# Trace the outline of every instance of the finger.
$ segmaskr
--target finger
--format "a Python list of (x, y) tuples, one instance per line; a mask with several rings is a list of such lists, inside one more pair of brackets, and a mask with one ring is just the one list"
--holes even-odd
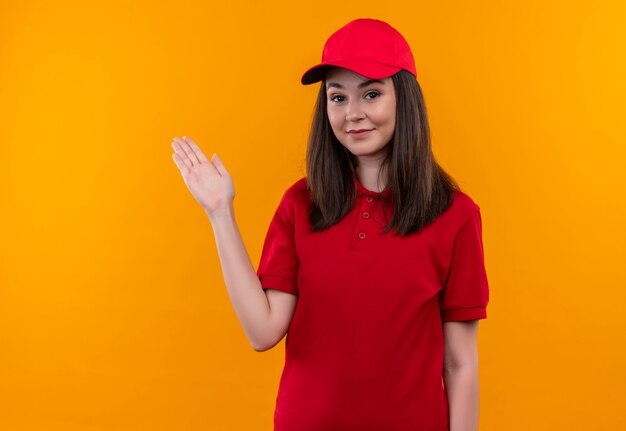
[(186, 141), (180, 138), (175, 137), (174, 139), (180, 146), (183, 150), (185, 154), (189, 159), (192, 163), (194, 165), (200, 164), (199, 160), (189, 145)]
[(217, 153), (214, 153), (211, 160), (218, 171), (222, 176), (225, 175), (229, 175), (229, 173), (222, 162)]
[(192, 150), (193, 150), (200, 162), (204, 163), (208, 162), (208, 159), (204, 153), (194, 141), (190, 138), (186, 136), (183, 136), (183, 138), (190, 146)]
[(172, 154), (174, 161), (176, 165), (179, 169), (183, 175), (183, 177), (186, 177), (191, 171), (189, 167), (184, 163), (182, 158), (178, 154), (174, 153), (175, 154)]
[(186, 159), (188, 159), (192, 166), (193, 166), (200, 163), (198, 159), (187, 143), (182, 139), (177, 137), (172, 138), (179, 146)]
[(171, 144), (176, 153), (175, 154), (184, 165), (189, 169), (193, 168), (193, 164), (192, 163), (189, 159), (179, 143), (179, 142), (175, 141)]

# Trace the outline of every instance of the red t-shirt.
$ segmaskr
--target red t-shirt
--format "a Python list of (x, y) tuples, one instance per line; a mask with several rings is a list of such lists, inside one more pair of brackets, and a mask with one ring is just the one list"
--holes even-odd
[(322, 232), (311, 232), (308, 214), (311, 198), (305, 178), (300, 179), (285, 191), (268, 229), (257, 273), (264, 289), (272, 288), (297, 295), (298, 301), (285, 341), (285, 362), (276, 399), (274, 431), (448, 431), (448, 402), (443, 383), (444, 340), (442, 322), (485, 319), (489, 293), (483, 253), (480, 207), (466, 194), (457, 190), (452, 205), (429, 226), (404, 238), (382, 231), (393, 213), (391, 188), (379, 193), (367, 190), (354, 175), (358, 196), (353, 209), (337, 224)]

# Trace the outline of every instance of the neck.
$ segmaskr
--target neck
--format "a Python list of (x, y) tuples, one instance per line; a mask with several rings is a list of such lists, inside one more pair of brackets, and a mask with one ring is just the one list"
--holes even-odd
[(367, 189), (371, 191), (378, 192), (382, 192), (385, 188), (387, 184), (386, 177), (386, 170), (383, 170), (382, 174), (379, 177), (379, 171), (381, 170), (380, 165), (360, 164), (356, 169), (356, 173), (362, 185)]

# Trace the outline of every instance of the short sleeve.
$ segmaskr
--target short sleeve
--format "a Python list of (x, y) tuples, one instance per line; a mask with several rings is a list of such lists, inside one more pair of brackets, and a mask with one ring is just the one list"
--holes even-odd
[(297, 277), (299, 266), (299, 261), (296, 253), (294, 229), (295, 225), (294, 220), (295, 216), (293, 203), (287, 190), (283, 195), (268, 228), (257, 272), (263, 289), (272, 288), (296, 295), (298, 294), (297, 283)]
[(442, 321), (463, 321), (487, 318), (486, 309), (489, 299), (489, 286), (485, 266), (482, 236), (482, 220), (479, 208), (459, 232), (454, 241), (450, 267), (448, 276), (440, 298), (440, 305)]

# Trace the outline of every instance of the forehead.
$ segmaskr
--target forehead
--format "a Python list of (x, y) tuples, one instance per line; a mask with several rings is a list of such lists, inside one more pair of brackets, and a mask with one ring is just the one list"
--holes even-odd
[[(331, 84), (337, 84), (342, 87), (356, 87), (372, 79), (369, 78), (349, 70), (341, 68), (329, 70), (325, 78), (327, 84), (327, 88), (331, 88)], [(392, 81), (390, 77), (378, 80), (381, 81), (384, 85), (388, 85)]]

